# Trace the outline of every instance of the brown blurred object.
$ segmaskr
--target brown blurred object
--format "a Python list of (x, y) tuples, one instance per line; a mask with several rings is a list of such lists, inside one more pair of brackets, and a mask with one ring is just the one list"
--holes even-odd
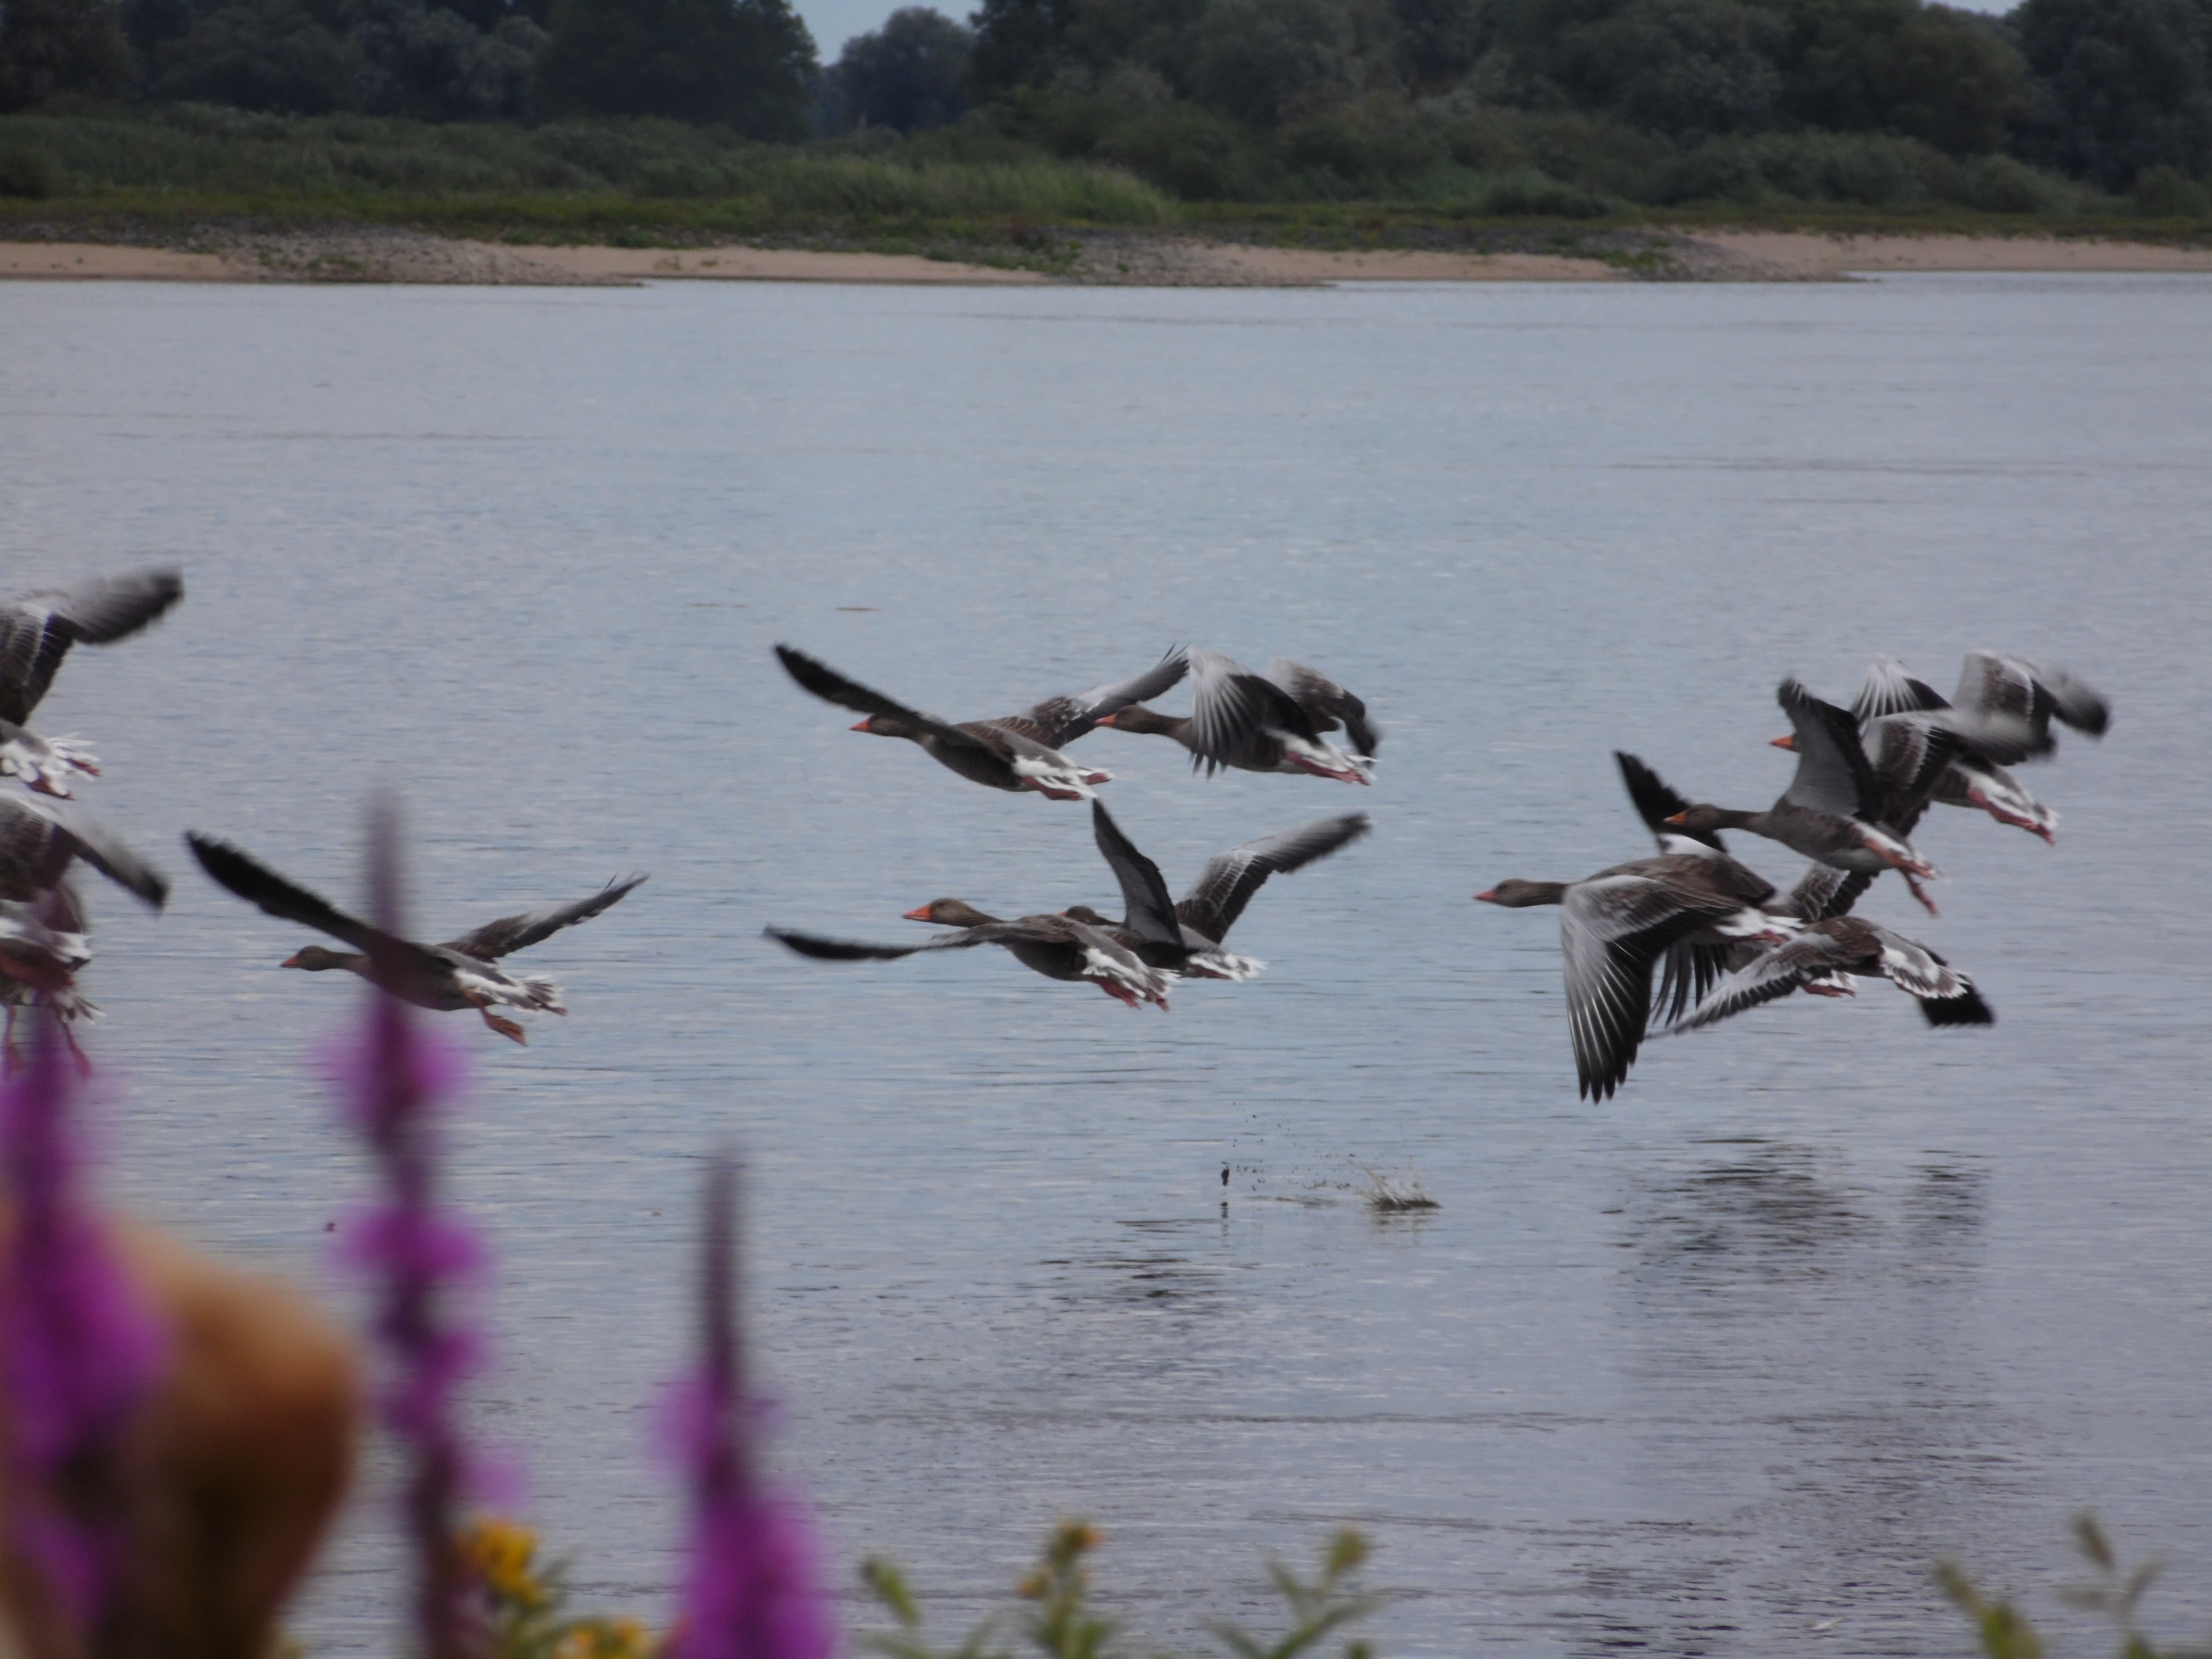
[[(109, 1618), (82, 1638), (67, 1631), (14, 1547), (8, 1491), (0, 1484), (0, 1659), (264, 1659), (276, 1651), (280, 1609), (309, 1565), (349, 1480), (362, 1414), (357, 1358), (351, 1340), (301, 1293), (274, 1278), (236, 1270), (149, 1227), (122, 1222), (109, 1235), (131, 1276), (163, 1320), (170, 1348), (159, 1381), (106, 1470), (88, 1472), (82, 1488), (114, 1495), (125, 1521), (124, 1567)], [(13, 1226), (12, 1215), (0, 1208), (0, 1233)]]

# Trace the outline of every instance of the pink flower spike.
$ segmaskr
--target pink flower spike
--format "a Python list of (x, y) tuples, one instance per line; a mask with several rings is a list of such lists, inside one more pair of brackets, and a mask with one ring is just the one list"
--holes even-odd
[(736, 1167), (726, 1155), (714, 1159), (708, 1182), (702, 1278), (702, 1355), (698, 1370), (670, 1390), (660, 1416), (668, 1450), (693, 1487), (694, 1516), (689, 1567), (682, 1587), (679, 1619), (667, 1649), (673, 1659), (830, 1659), (837, 1645), (837, 1630), (819, 1583), (811, 1518), (796, 1497), (763, 1486), (754, 1442), (763, 1413), (744, 1388), (737, 1291)]

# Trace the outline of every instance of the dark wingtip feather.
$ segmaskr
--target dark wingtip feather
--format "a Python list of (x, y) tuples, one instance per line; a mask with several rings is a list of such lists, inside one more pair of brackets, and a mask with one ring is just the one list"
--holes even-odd
[(1918, 999), (1920, 1008), (1929, 1024), (1936, 1027), (1987, 1026), (1996, 1024), (1995, 1015), (1972, 985), (1966, 984), (1960, 996), (1941, 999), (1927, 998)]

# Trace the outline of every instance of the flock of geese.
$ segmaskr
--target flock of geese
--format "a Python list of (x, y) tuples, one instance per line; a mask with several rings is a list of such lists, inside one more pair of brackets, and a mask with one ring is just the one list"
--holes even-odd
[[(1771, 741), (1798, 757), (1790, 786), (1764, 811), (1687, 802), (1636, 756), (1615, 752), (1631, 799), (1658, 843), (1658, 853), (1569, 883), (1509, 879), (1474, 897), (1505, 908), (1560, 905), (1570, 1031), (1582, 1095), (1607, 1099), (1623, 1083), (1655, 1015), (1677, 1032), (1696, 1030), (1799, 990), (1822, 996), (1854, 995), (1856, 975), (1883, 976), (1912, 996), (1932, 1026), (1990, 1025), (1995, 1018), (1967, 978), (1926, 945), (1849, 912), (1879, 875), (1894, 869), (1931, 916), (1936, 908), (1920, 883), (1937, 873), (1907, 840), (1931, 803), (1980, 811), (2052, 843), (2057, 819), (2006, 768), (2055, 753), (2054, 721), (2100, 737), (2111, 720), (2106, 699), (2065, 672), (2009, 653), (1969, 652), (1956, 692), (1948, 700), (1891, 657), (1876, 658), (1850, 709), (1823, 702), (1790, 678), (1777, 696), (1793, 732)], [(1788, 895), (1729, 854), (1718, 832), (1740, 829), (1780, 842), (1811, 860)]]
[[(3, 1046), (8, 1070), (21, 1064), (15, 1034), (19, 1011), (32, 1004), (50, 1008), (79, 1065), (88, 1066), (70, 1024), (98, 1012), (75, 988), (75, 975), (92, 958), (83, 907), (69, 877), (80, 860), (158, 910), (167, 900), (167, 879), (76, 803), (71, 788), (78, 775), (99, 775), (97, 758), (74, 738), (44, 739), (24, 727), (74, 644), (105, 645), (138, 633), (166, 613), (184, 597), (182, 574), (172, 569), (89, 579), (66, 588), (33, 592), (0, 601), (0, 772), (28, 787), (0, 793), (0, 999), (7, 1011)], [(419, 1006), (437, 1010), (477, 1009), (489, 1028), (521, 1043), (525, 1028), (493, 1011), (501, 1006), (563, 1014), (558, 985), (543, 976), (508, 975), (499, 960), (608, 908), (646, 878), (633, 875), (580, 901), (500, 919), (439, 945), (398, 939), (334, 908), (225, 841), (190, 831), (185, 839), (201, 866), (222, 885), (274, 916), (325, 933), (353, 947), (349, 953), (306, 945), (281, 965), (313, 971), (346, 969)]]
[[(1121, 888), (1125, 915), (1117, 921), (1081, 904), (1006, 921), (957, 898), (938, 898), (903, 915), (948, 929), (912, 944), (860, 944), (790, 929), (768, 928), (768, 934), (803, 956), (828, 960), (879, 960), (995, 943), (1034, 972), (1062, 981), (1087, 981), (1135, 1009), (1148, 1002), (1165, 1010), (1170, 987), (1182, 976), (1243, 981), (1265, 965), (1225, 949), (1226, 935), (1261, 885), (1334, 853), (1369, 831), (1364, 812), (1322, 819), (1245, 842), (1210, 860), (1181, 901), (1171, 901), (1159, 868), (1128, 840), (1094, 792), (1113, 775), (1070, 758), (1062, 748), (1099, 727), (1171, 737), (1190, 752), (1194, 767), (1308, 775), (1362, 785), (1370, 783), (1379, 738), (1360, 699), (1310, 668), (1279, 659), (1264, 678), (1202, 647), (1174, 653), (1127, 680), (1048, 699), (1016, 715), (956, 723), (905, 706), (786, 644), (775, 652), (794, 682), (817, 697), (865, 716), (852, 730), (909, 739), (946, 768), (971, 781), (1014, 793), (1033, 791), (1052, 799), (1091, 799), (1095, 843)], [(1192, 680), (1192, 714), (1165, 717), (1146, 706), (1188, 677)], [(1340, 728), (1353, 747), (1348, 753), (1328, 740)]]
[[(1889, 657), (1876, 659), (1850, 708), (1826, 702), (1791, 679), (1778, 692), (1797, 769), (1781, 797), (1761, 811), (1691, 803), (1635, 755), (1615, 755), (1632, 802), (1657, 843), (1657, 853), (1571, 882), (1505, 880), (1474, 897), (1505, 908), (1559, 906), (1569, 1028), (1581, 1093), (1602, 1100), (1620, 1088), (1655, 1018), (1674, 1032), (1693, 1030), (1794, 992), (1848, 997), (1859, 975), (1885, 977), (1914, 997), (1932, 1025), (1987, 1025), (1995, 1018), (1968, 978), (1928, 946), (1850, 912), (1874, 880), (1893, 870), (1933, 915), (1923, 883), (1937, 875), (1908, 839), (1931, 804), (1972, 809), (2051, 842), (2057, 817), (2006, 769), (2055, 753), (2054, 723), (2101, 737), (2111, 720), (2106, 699), (2064, 672), (2010, 653), (1974, 651), (1948, 699)], [(1370, 830), (1365, 812), (1317, 819), (1247, 842), (1211, 859), (1179, 901), (1096, 796), (1112, 775), (1065, 751), (1097, 727), (1172, 738), (1206, 774), (1226, 768), (1370, 785), (1381, 736), (1359, 698), (1310, 667), (1279, 659), (1264, 677), (1202, 647), (1173, 652), (1140, 673), (994, 719), (953, 722), (895, 701), (787, 644), (776, 655), (799, 687), (863, 717), (852, 730), (908, 740), (963, 780), (1008, 792), (1091, 802), (1094, 842), (1122, 892), (1121, 919), (1079, 904), (1006, 920), (945, 896), (903, 914), (943, 929), (914, 943), (866, 944), (781, 927), (766, 933), (803, 957), (873, 961), (996, 944), (1035, 973), (1164, 1010), (1178, 979), (1248, 980), (1265, 965), (1227, 949), (1227, 936), (1261, 885), (1335, 853)], [(70, 877), (79, 860), (157, 909), (168, 896), (166, 878), (75, 801), (73, 785), (100, 772), (97, 758), (76, 738), (41, 738), (25, 726), (74, 644), (106, 645), (139, 633), (182, 599), (181, 574), (157, 568), (0, 599), (0, 774), (21, 786), (0, 790), (0, 997), (10, 1068), (19, 1011), (47, 1006), (82, 1063), (71, 1023), (97, 1012), (74, 984), (91, 953), (83, 907)], [(496, 920), (440, 945), (401, 939), (337, 908), (228, 841), (190, 831), (185, 842), (211, 878), (273, 917), (326, 934), (350, 949), (303, 945), (281, 965), (308, 971), (347, 970), (428, 1010), (476, 1010), (490, 1030), (521, 1043), (526, 1029), (499, 1011), (565, 1013), (556, 983), (501, 966), (510, 955), (614, 906), (647, 878), (628, 876), (582, 899)], [(1733, 829), (1778, 841), (1810, 860), (1786, 895), (1729, 854), (1720, 833)], [(1148, 706), (1188, 678), (1191, 713), (1172, 717)]]
[[(1926, 945), (1850, 912), (1878, 876), (1893, 870), (1931, 915), (1936, 908), (1922, 884), (1937, 873), (1908, 839), (1931, 804), (1977, 810), (2051, 842), (2057, 817), (2007, 768), (2054, 754), (2053, 722), (2101, 737), (2111, 720), (2105, 698), (2064, 672), (2010, 653), (1972, 651), (1949, 699), (1888, 657), (1876, 659), (1850, 708), (1826, 702), (1791, 679), (1777, 694), (1793, 731), (1773, 742), (1797, 755), (1796, 776), (1778, 799), (1760, 811), (1691, 803), (1636, 756), (1615, 755), (1632, 801), (1657, 842), (1657, 854), (1571, 882), (1505, 880), (1475, 898), (1505, 908), (1560, 906), (1570, 1035), (1582, 1095), (1608, 1099), (1626, 1079), (1654, 1018), (1692, 1031), (1792, 993), (1853, 996), (1857, 975), (1883, 976), (1914, 997), (1931, 1025), (1989, 1025), (1995, 1018), (1969, 979)], [(1268, 876), (1297, 870), (1367, 832), (1364, 813), (1322, 820), (1246, 843), (1212, 860), (1182, 900), (1171, 903), (1158, 867), (1131, 842), (1094, 794), (1112, 775), (1072, 758), (1064, 749), (1098, 726), (1173, 738), (1207, 774), (1223, 767), (1371, 783), (1379, 736), (1360, 699), (1308, 666), (1280, 659), (1262, 677), (1212, 651), (1192, 647), (1126, 680), (1044, 702), (1015, 716), (955, 723), (901, 703), (787, 644), (776, 654), (800, 688), (863, 716), (853, 730), (907, 739), (969, 781), (1056, 799), (1091, 799), (1095, 840), (1124, 896), (1119, 921), (1080, 905), (1004, 921), (957, 898), (939, 898), (904, 915), (947, 929), (914, 944), (866, 944), (777, 927), (768, 934), (811, 958), (872, 961), (996, 943), (1041, 975), (1089, 982), (1130, 1005), (1166, 1005), (1170, 985), (1181, 975), (1244, 980), (1262, 966), (1224, 948), (1228, 930)], [(1729, 853), (1719, 832), (1738, 829), (1781, 842), (1811, 860), (1787, 895)], [(1191, 714), (1170, 717), (1146, 706), (1188, 676)]]

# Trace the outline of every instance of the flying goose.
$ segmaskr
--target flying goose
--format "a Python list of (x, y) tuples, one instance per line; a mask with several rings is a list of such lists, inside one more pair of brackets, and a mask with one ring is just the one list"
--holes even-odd
[(1095, 799), (1091, 786), (1111, 781), (1111, 773), (1081, 766), (1060, 752), (1060, 745), (1080, 738), (1117, 710), (1172, 688), (1188, 671), (1182, 653), (1171, 653), (1158, 665), (1123, 682), (1048, 699), (1016, 715), (956, 724), (914, 709), (858, 683), (795, 647), (778, 643), (775, 651), (787, 671), (803, 689), (823, 699), (866, 715), (851, 730), (910, 739), (945, 766), (969, 781), (1008, 791), (1034, 790), (1053, 799)]
[(79, 860), (91, 866), (155, 909), (161, 908), (168, 894), (167, 879), (73, 801), (10, 792), (0, 796), (0, 1002), (6, 1009), (4, 1034), (0, 1034), (0, 1069), (13, 1067), (14, 1033), (19, 1008), (36, 1003), (53, 1009), (73, 1057), (88, 1073), (89, 1065), (68, 1023), (98, 1011), (74, 990), (74, 976), (92, 957), (81, 906), (69, 877)]
[(1292, 872), (1365, 835), (1372, 824), (1365, 813), (1355, 813), (1314, 822), (1242, 844), (1212, 859), (1182, 900), (1170, 905), (1158, 867), (1127, 839), (1101, 803), (1093, 803), (1094, 836), (1123, 891), (1125, 920), (1113, 922), (1085, 906), (1073, 907), (1064, 914), (1072, 919), (1103, 928), (1152, 966), (1200, 976), (1242, 981), (1263, 970), (1265, 963), (1222, 950), (1227, 933), (1252, 897), (1273, 874)]
[(2053, 719), (2100, 738), (2110, 725), (2110, 707), (2100, 695), (2064, 672), (2005, 653), (1977, 651), (1967, 653), (1955, 700), (1947, 700), (1893, 657), (1878, 656), (1870, 665), (1852, 706), (1852, 713), (1869, 729), (1892, 720), (1934, 719), (1967, 740), (1937, 783), (1932, 798), (1940, 804), (1982, 810), (1998, 821), (2027, 830), (2052, 844), (2057, 814), (2040, 802), (2005, 768), (2013, 763), (2048, 757), (2057, 747), (2049, 728)]
[[(1193, 710), (1187, 717), (1166, 717), (1139, 702), (1097, 722), (1119, 731), (1170, 736), (1184, 746), (1209, 775), (1221, 767), (1261, 772), (1302, 773), (1369, 785), (1381, 733), (1368, 721), (1363, 701), (1305, 665), (1277, 658), (1264, 678), (1218, 653), (1195, 646), (1187, 651), (1193, 682)], [(1342, 727), (1354, 752), (1347, 754), (1326, 740), (1325, 734)]]
[[(1474, 896), (1480, 901), (1510, 908), (1561, 905), (1561, 935), (1571, 1034), (1582, 1096), (1608, 1099), (1625, 1079), (1646, 1031), (1653, 1000), (1653, 968), (1671, 945), (1694, 934), (1711, 932), (1723, 939), (1783, 939), (1786, 933), (1738, 884), (1725, 865), (1707, 857), (1680, 853), (1632, 861), (1571, 883), (1511, 879)], [(1758, 888), (1771, 895), (1772, 887), (1753, 875)]]
[(1671, 1028), (1670, 1033), (1697, 1030), (1800, 989), (1825, 997), (1856, 995), (1855, 974), (1879, 975), (1915, 997), (1927, 1022), (1934, 1026), (1988, 1025), (1996, 1019), (1969, 980), (1928, 947), (1863, 918), (1846, 915), (1811, 923), (1786, 941), (1764, 951), (1717, 985)]
[(1696, 835), (1738, 827), (1777, 841), (1814, 860), (1849, 873), (1873, 876), (1887, 868), (1897, 868), (1917, 899), (1934, 915), (1936, 907), (1918, 883), (1937, 873), (1888, 823), (1885, 814), (1917, 812), (1956, 749), (1956, 738), (1938, 726), (1923, 727), (1918, 742), (1919, 769), (1911, 779), (1879, 781), (1861, 744), (1856, 723), (1847, 711), (1816, 698), (1794, 678), (1782, 682), (1777, 700), (1791, 720), (1797, 769), (1790, 786), (1769, 810), (1753, 811), (1698, 804), (1667, 817), (1666, 823)]
[(1062, 915), (1040, 914), (1008, 921), (982, 912), (958, 899), (939, 899), (905, 914), (908, 920), (933, 921), (954, 930), (909, 945), (881, 945), (833, 939), (800, 931), (770, 927), (763, 933), (799, 954), (823, 960), (890, 960), (932, 951), (967, 949), (988, 944), (1002, 945), (1021, 964), (1046, 977), (1069, 982), (1087, 981), (1134, 1009), (1147, 1000), (1166, 1010), (1168, 991), (1176, 975), (1152, 967), (1102, 928)]
[(521, 1024), (491, 1012), (495, 1006), (565, 1015), (559, 984), (543, 975), (509, 975), (496, 961), (608, 909), (647, 878), (642, 873), (614, 882), (584, 899), (499, 919), (443, 944), (428, 946), (398, 938), (345, 914), (270, 869), (233, 844), (198, 832), (186, 832), (185, 840), (203, 868), (216, 882), (274, 917), (316, 929), (356, 948), (343, 953), (312, 945), (301, 947), (280, 965), (314, 972), (344, 969), (417, 1007), (437, 1011), (477, 1010), (488, 1027), (520, 1044), (527, 1042)]
[(70, 738), (42, 738), (23, 727), (49, 689), (72, 644), (105, 645), (138, 632), (167, 611), (183, 594), (182, 575), (173, 569), (149, 569), (119, 576), (89, 578), (66, 588), (34, 591), (0, 600), (0, 775), (17, 775), (42, 793), (67, 798), (70, 772), (98, 775), (97, 757)]

